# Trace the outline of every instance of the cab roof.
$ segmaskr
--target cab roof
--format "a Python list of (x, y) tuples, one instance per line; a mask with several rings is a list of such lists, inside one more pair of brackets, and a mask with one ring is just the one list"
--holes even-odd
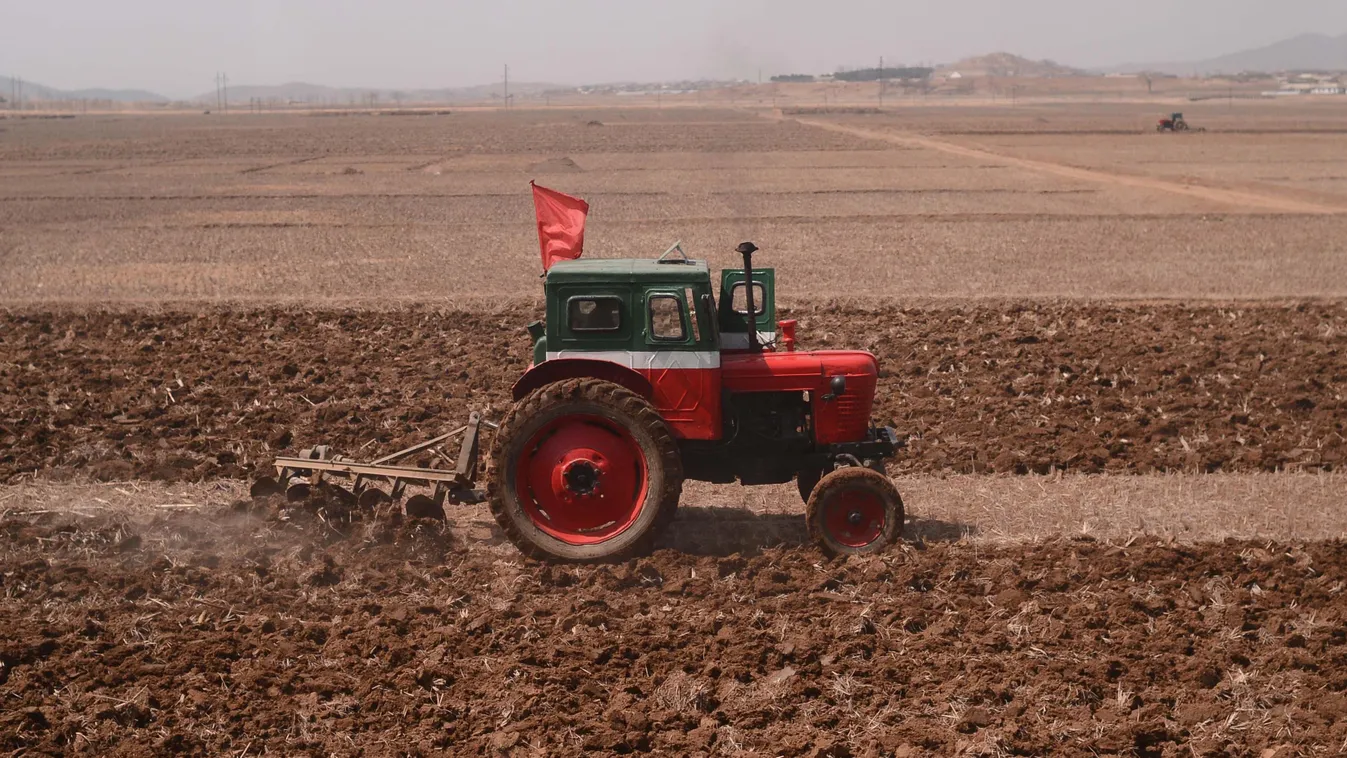
[(548, 283), (590, 282), (599, 281), (667, 283), (698, 282), (709, 282), (709, 267), (705, 261), (669, 261), (662, 263), (652, 259), (580, 259), (559, 261), (553, 264), (546, 274)]

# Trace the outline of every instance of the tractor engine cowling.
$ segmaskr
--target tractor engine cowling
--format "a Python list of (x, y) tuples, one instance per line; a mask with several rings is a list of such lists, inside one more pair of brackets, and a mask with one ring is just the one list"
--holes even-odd
[(816, 444), (829, 444), (861, 441), (867, 438), (878, 370), (876, 358), (866, 351), (809, 351), (801, 352), (726, 353), (722, 355), (722, 387), (729, 392), (809, 392)]
[[(828, 351), (820, 353), (825, 385), (821, 392), (816, 392), (812, 398), (814, 408), (816, 441), (821, 444), (865, 440), (869, 429), (877, 380), (877, 361), (871, 353), (860, 351)], [(839, 393), (836, 380), (841, 377), (844, 384)]]

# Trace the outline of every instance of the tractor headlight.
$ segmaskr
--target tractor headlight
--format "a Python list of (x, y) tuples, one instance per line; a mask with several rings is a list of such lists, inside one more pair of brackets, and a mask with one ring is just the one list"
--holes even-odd
[(836, 397), (842, 395), (846, 389), (846, 376), (835, 376), (830, 379), (829, 387), (830, 385), (831, 394)]

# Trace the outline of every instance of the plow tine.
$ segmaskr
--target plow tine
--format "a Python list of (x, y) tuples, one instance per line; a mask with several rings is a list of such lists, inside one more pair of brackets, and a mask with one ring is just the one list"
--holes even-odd
[(358, 505), (364, 508), (372, 508), (385, 503), (391, 502), (392, 499), (389, 494), (380, 489), (374, 488), (368, 488), (360, 492), (358, 499)]
[(270, 477), (261, 477), (252, 484), (249, 493), (251, 497), (256, 498), (266, 497), (279, 494), (283, 492), (283, 487), (281, 483)]

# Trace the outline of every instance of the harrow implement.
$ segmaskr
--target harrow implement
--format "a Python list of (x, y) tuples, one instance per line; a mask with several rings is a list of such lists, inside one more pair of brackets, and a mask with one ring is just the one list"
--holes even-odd
[[(333, 454), (329, 446), (321, 445), (303, 450), (298, 457), (277, 457), (274, 462), (276, 477), (261, 477), (254, 482), (249, 493), (255, 498), (284, 494), (289, 501), (303, 500), (319, 490), (367, 508), (403, 500), (408, 484), (432, 488), (432, 495), (417, 494), (408, 498), (404, 506), (410, 516), (442, 516), (445, 501), (455, 504), (480, 503), (486, 500), (485, 491), (476, 487), (479, 470), (481, 428), (494, 429), (498, 426), (473, 412), (464, 426), (370, 462), (362, 462)], [(445, 464), (444, 468), (403, 465), (406, 459), (427, 453)], [(457, 454), (451, 457), (449, 450), (457, 439)], [(349, 481), (349, 488), (336, 484), (334, 480)]]

